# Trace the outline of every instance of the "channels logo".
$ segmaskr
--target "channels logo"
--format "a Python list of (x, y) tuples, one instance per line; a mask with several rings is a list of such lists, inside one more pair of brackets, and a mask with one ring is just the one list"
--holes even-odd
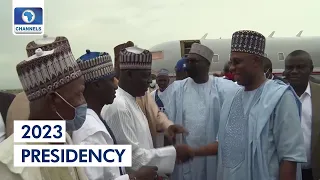
[(28, 35), (28, 34), (32, 35), (39, 34), (43, 34), (43, 9), (40, 7), (36, 7), (32, 8), (28, 7), (16, 7), (14, 10), (14, 33), (17, 34), (21, 34)]

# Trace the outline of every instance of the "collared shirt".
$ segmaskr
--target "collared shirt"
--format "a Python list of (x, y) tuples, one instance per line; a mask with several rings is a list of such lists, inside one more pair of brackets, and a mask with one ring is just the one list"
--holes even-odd
[(275, 76), (272, 74), (270, 75), (272, 75), (271, 78), (273, 80)]
[(303, 130), (304, 140), (307, 158), (307, 163), (305, 163), (301, 166), (305, 169), (307, 169), (311, 168), (311, 138), (312, 118), (312, 107), (311, 96), (310, 85), (308, 82), (308, 85), (304, 93), (299, 98), (302, 104), (301, 122), (301, 126)]

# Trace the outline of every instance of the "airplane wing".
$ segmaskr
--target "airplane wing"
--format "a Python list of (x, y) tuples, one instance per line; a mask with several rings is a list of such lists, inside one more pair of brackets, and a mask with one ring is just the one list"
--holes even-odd
[(203, 40), (207, 37), (208, 33), (207, 33), (200, 39)]
[(297, 37), (301, 37), (301, 35), (303, 32), (303, 30), (302, 30), (295, 36)]

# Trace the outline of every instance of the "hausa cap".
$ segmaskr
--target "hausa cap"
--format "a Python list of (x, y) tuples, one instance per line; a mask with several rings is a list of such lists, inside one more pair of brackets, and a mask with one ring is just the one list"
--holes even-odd
[(265, 56), (265, 50), (266, 38), (260, 33), (255, 31), (247, 30), (241, 30), (234, 33), (233, 33), (232, 37), (231, 48), (231, 52), (242, 52), (256, 55), (263, 56), (261, 57)]
[(86, 82), (90, 82), (103, 78), (113, 77), (115, 74), (111, 57), (107, 52), (91, 52), (90, 50), (86, 50), (86, 54), (83, 55), (77, 59), (77, 62)]
[(160, 70), (157, 75), (158, 76), (169, 76), (169, 71), (166, 69), (160, 69)]
[(214, 57), (214, 53), (211, 49), (204, 45), (197, 43), (193, 43), (190, 50), (189, 54), (196, 54), (203, 57), (204, 58), (209, 61), (210, 64), (212, 61), (213, 55)]
[(63, 45), (49, 51), (45, 51), (40, 48), (36, 50), (34, 55), (31, 56), (17, 65), (16, 68), (20, 81), (27, 96), (29, 101), (33, 101), (41, 97), (46, 95), (48, 92), (53, 91), (77, 79), (82, 75), (77, 63), (71, 51), (70, 46), (63, 46)]
[(49, 51), (54, 49), (61, 45), (70, 46), (69, 42), (67, 38), (63, 36), (52, 37), (48, 37), (48, 35), (44, 34), (42, 39), (37, 39), (28, 43), (26, 47), (27, 55), (29, 57), (35, 54), (35, 51), (39, 48), (40, 48), (44, 51)]
[(151, 70), (152, 62), (152, 54), (147, 50), (136, 47), (128, 47), (120, 51), (120, 69), (144, 69)]

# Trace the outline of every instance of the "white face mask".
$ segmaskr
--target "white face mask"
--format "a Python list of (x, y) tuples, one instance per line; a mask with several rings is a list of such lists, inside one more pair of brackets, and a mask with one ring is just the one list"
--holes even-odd
[(156, 84), (156, 80), (152, 80), (152, 84), (151, 82), (149, 86), (151, 88), (155, 88)]
[(266, 73), (264, 73), (265, 78), (270, 79), (268, 78), (272, 77), (272, 74), (269, 74), (267, 77), (267, 72), (268, 73), (270, 69), (269, 68), (266, 72)]

